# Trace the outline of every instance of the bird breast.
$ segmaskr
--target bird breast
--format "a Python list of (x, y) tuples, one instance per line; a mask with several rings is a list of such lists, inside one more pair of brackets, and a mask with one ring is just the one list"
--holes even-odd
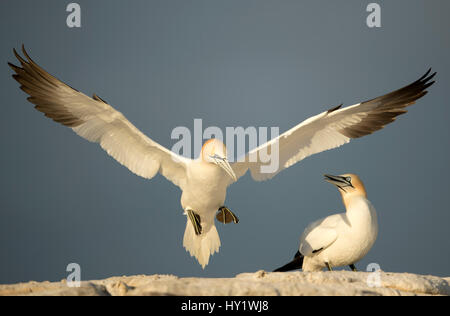
[(224, 205), (226, 195), (227, 183), (226, 179), (227, 175), (217, 166), (213, 164), (200, 162), (191, 162), (188, 168), (188, 178), (186, 186), (183, 188), (182, 199), (181, 201), (183, 208), (190, 207), (200, 215), (213, 214), (217, 213), (218, 208)]
[(334, 244), (330, 246), (328, 255), (329, 255), (335, 266), (347, 265), (355, 263), (362, 259), (369, 251), (375, 242), (378, 232), (378, 226), (377, 215), (375, 209), (367, 199), (362, 199), (357, 201), (356, 201), (349, 206), (346, 213), (347, 221), (338, 227), (338, 238)]
[(340, 214), (340, 217), (333, 217), (334, 227), (337, 233), (337, 237), (336, 241), (324, 250), (310, 257), (305, 258), (303, 269), (306, 271), (318, 271), (325, 267), (324, 262), (328, 262), (335, 267), (344, 266), (357, 263), (369, 252), (375, 242), (378, 232), (378, 226), (377, 217), (375, 209), (367, 199), (362, 198), (352, 202), (348, 207), (346, 213)]

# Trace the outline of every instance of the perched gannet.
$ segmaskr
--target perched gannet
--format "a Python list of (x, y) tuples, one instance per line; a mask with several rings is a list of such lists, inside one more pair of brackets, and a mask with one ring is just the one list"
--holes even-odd
[(338, 176), (325, 175), (325, 180), (337, 186), (342, 196), (342, 199), (346, 209), (346, 213), (338, 214), (330, 216), (312, 223), (305, 230), (301, 236), (299, 250), (292, 261), (273, 272), (284, 272), (302, 268), (305, 271), (320, 271), (325, 267), (332, 272), (332, 267), (349, 266), (354, 271), (356, 271), (355, 263), (362, 259), (369, 251), (373, 245), (377, 237), (378, 231), (377, 215), (375, 209), (368, 199), (364, 185), (358, 176), (353, 174), (347, 174)]
[[(309, 119), (276, 138), (253, 150), (242, 159), (230, 164), (227, 158), (226, 148), (220, 140), (212, 139), (205, 143), (198, 158), (193, 160), (178, 155), (160, 145), (142, 133), (119, 112), (95, 94), (92, 98), (70, 87), (48, 73), (34, 62), (22, 46), (26, 61), (14, 49), (14, 53), (22, 67), (8, 63), (15, 73), (13, 77), (21, 84), (20, 88), (31, 96), (27, 99), (48, 117), (70, 128), (80, 136), (92, 142), (98, 143), (111, 156), (138, 176), (151, 179), (159, 172), (182, 190), (181, 205), (188, 218), (183, 243), (188, 252), (196, 258), (203, 268), (208, 264), (210, 256), (219, 250), (220, 240), (214, 222), (215, 214), (218, 221), (225, 223), (238, 222), (238, 218), (224, 204), (227, 187), (250, 169), (252, 177), (258, 181), (269, 179), (281, 171), (311, 155), (346, 144), (353, 138), (358, 138), (383, 128), (387, 124), (393, 122), (397, 116), (406, 113), (405, 108), (427, 93), (426, 89), (434, 83), (430, 81), (435, 74), (430, 75), (430, 70), (418, 80), (404, 88), (375, 99), (344, 108), (336, 107)], [(279, 166), (275, 171), (263, 168), (269, 163), (265, 157), (268, 152), (278, 152)]]

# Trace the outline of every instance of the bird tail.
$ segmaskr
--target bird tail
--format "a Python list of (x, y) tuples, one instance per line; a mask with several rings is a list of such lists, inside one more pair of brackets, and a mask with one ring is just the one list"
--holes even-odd
[(302, 255), (298, 252), (293, 260), (287, 264), (273, 271), (274, 272), (285, 272), (294, 270), (302, 268), (304, 259), (304, 256)]
[(201, 227), (205, 230), (199, 235), (196, 235), (194, 228), (192, 224), (188, 219), (184, 236), (183, 243), (184, 248), (189, 252), (191, 256), (195, 257), (199, 263), (202, 267), (204, 269), (209, 262), (210, 256), (219, 251), (221, 244), (219, 235), (216, 228), (213, 223), (206, 232), (206, 227)]

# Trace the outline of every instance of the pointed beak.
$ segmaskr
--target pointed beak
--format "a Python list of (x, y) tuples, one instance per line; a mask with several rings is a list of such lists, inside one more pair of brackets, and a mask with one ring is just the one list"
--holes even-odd
[(222, 168), (234, 181), (237, 181), (237, 178), (231, 166), (226, 158), (221, 158), (219, 159), (215, 159), (216, 164)]
[(345, 187), (353, 187), (352, 183), (348, 181), (345, 177), (340, 176), (326, 175), (328, 174), (324, 175), (324, 180), (332, 184), (333, 184), (339, 188), (344, 190)]

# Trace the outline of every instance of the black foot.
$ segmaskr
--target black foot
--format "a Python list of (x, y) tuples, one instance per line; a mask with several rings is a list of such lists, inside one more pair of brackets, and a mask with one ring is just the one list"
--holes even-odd
[(352, 265), (349, 265), (350, 269), (354, 272), (358, 272), (358, 271), (355, 265), (354, 264), (350, 264)]
[(333, 271), (331, 265), (327, 262), (325, 262), (326, 268), (327, 266), (328, 271)]
[(195, 213), (191, 210), (187, 210), (186, 212), (194, 228), (195, 233), (196, 235), (200, 235), (202, 232), (201, 219), (199, 215)]
[(233, 222), (236, 224), (239, 223), (239, 220), (237, 216), (226, 207), (225, 206), (221, 206), (223, 207), (220, 207), (216, 216), (216, 219), (220, 222), (224, 224), (227, 224)]

